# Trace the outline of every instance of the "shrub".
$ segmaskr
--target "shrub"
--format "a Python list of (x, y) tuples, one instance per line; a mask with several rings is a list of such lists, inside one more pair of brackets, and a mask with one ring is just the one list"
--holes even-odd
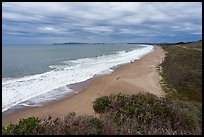
[(138, 94), (136, 95), (113, 95), (109, 97), (111, 103), (106, 107), (106, 110), (103, 114), (103, 119), (107, 119), (112, 120), (113, 123), (116, 123), (117, 127), (114, 134), (201, 134), (201, 111), (194, 105), (189, 102), (185, 102), (181, 101), (171, 100), (167, 98), (158, 98), (151, 94)]
[(104, 102), (107, 102), (103, 109), (103, 113), (99, 113), (99, 117), (89, 116), (78, 116), (72, 112), (63, 118), (52, 119), (51, 117), (41, 121), (34, 117), (26, 119), (21, 120), (18, 124), (11, 124), (6, 128), (2, 127), (2, 135), (29, 135), (27, 134), (35, 135), (92, 135), (111, 134), (115, 135), (119, 134), (132, 135), (149, 135), (149, 134), (153, 135), (172, 134), (170, 135), (179, 134), (201, 134), (202, 112), (201, 106), (198, 107), (193, 104), (189, 102), (171, 100), (167, 98), (158, 98), (151, 94), (124, 95), (118, 94), (120, 95), (112, 95), (107, 97), (97, 98), (95, 102), (97, 104), (105, 104)]
[(111, 103), (108, 96), (104, 96), (97, 98), (93, 103), (93, 108), (95, 112), (100, 113), (104, 112), (105, 110), (109, 105)]
[(2, 133), (4, 135), (13, 135), (11, 134), (18, 135), (27, 135), (32, 133), (35, 128), (36, 130), (36, 128), (40, 122), (41, 121), (37, 118), (33, 117), (30, 117), (26, 119), (22, 119), (16, 124), (12, 124), (12, 123), (7, 126), (7, 128), (4, 128), (3, 126)]

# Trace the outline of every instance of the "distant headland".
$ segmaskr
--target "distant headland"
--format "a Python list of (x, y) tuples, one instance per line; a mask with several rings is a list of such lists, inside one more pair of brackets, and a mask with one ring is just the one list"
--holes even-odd
[[(196, 42), (194, 41), (190, 42), (186, 42), (180, 41), (181, 42), (170, 43), (172, 42), (167, 42), (163, 43), (163, 42), (158, 43), (154, 42), (154, 43), (143, 42), (137, 43), (139, 42), (134, 42), (130, 43), (132, 42), (122, 43), (90, 43), (82, 42), (84, 43), (80, 42), (70, 42), (58, 43), (54, 43), (51, 45), (64, 45), (79, 44), (138, 44), (153, 45), (167, 45), (182, 44), (186, 44)], [(201, 41), (200, 39), (199, 41)]]

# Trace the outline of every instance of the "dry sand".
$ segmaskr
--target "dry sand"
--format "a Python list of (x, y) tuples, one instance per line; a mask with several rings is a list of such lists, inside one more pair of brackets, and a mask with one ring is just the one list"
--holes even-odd
[(111, 74), (96, 78), (83, 90), (80, 93), (72, 95), (72, 96), (62, 100), (54, 102), (42, 107), (26, 109), (6, 116), (2, 116), (2, 125), (6, 125), (10, 122), (17, 122), (21, 118), (26, 118), (30, 116), (36, 116), (42, 118), (46, 118), (50, 113), (52, 117), (62, 117), (71, 112), (75, 112), (79, 115), (85, 115), (83, 114), (91, 115), (95, 115), (92, 106), (92, 102), (98, 97), (105, 95), (115, 94), (119, 93), (130, 94), (134, 94), (140, 92), (149, 92), (159, 97), (165, 95), (161, 88), (159, 83), (160, 77), (155, 67), (160, 63), (161, 63), (165, 55), (165, 54), (161, 47), (155, 46), (155, 50), (151, 53), (143, 57), (142, 59), (134, 61), (133, 63), (127, 64), (122, 66), (117, 69)]

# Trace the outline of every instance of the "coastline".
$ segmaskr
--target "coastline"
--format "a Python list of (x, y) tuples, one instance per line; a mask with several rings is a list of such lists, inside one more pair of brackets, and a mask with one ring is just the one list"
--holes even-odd
[(92, 108), (92, 103), (96, 98), (101, 96), (120, 93), (129, 94), (134, 94), (140, 92), (149, 92), (154, 94), (158, 96), (164, 96), (164, 93), (161, 88), (159, 84), (159, 75), (155, 68), (157, 64), (161, 63), (161, 62), (164, 57), (164, 51), (159, 46), (154, 46), (154, 51), (146, 55), (140, 59), (128, 64), (123, 64), (118, 67), (110, 74), (99, 76), (91, 80), (87, 83), (82, 82), (81, 88), (79, 83), (73, 84), (72, 88), (76, 90), (83, 90), (78, 93), (68, 96), (60, 100), (57, 100), (47, 104), (47, 105), (40, 107), (35, 107), (22, 110), (2, 117), (2, 125), (6, 125), (10, 122), (17, 122), (21, 118), (26, 118), (30, 116), (34, 116), (44, 118), (51, 114), (52, 117), (62, 117), (71, 112), (75, 112), (79, 115), (94, 115), (94, 112)]

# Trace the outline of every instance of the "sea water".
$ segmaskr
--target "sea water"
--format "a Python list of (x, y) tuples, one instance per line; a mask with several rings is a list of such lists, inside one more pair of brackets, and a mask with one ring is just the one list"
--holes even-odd
[(108, 74), (114, 71), (110, 69), (118, 65), (130, 62), (139, 59), (143, 56), (153, 51), (153, 46), (149, 45), (133, 44), (78, 44), (56, 45), (46, 45), (40, 44), (36, 45), (29, 44), (25, 45), (3, 45), (2, 52), (2, 112), (3, 112), (13, 107), (18, 105), (31, 106), (36, 106), (41, 104), (44, 102), (56, 99), (66, 94), (75, 92), (66, 85), (72, 84), (84, 81), (91, 78), (96, 75), (103, 74)]

